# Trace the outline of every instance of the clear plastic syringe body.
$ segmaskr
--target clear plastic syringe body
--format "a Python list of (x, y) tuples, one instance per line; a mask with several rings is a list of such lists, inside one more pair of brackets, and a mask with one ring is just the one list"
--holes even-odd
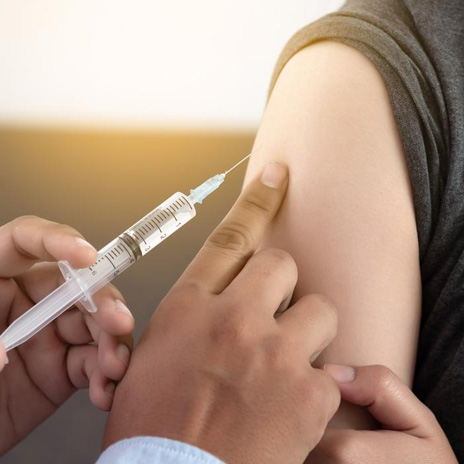
[(80, 301), (89, 312), (94, 312), (98, 310), (91, 296), (103, 287), (189, 221), (196, 216), (195, 203), (200, 203), (223, 183), (226, 175), (230, 170), (212, 177), (190, 192), (190, 196), (177, 192), (100, 250), (95, 263), (90, 267), (77, 270), (72, 268), (65, 260), (58, 263), (66, 281), (54, 291), (13, 322), (0, 336), (7, 352), (25, 342), (66, 310)]
[[(93, 294), (129, 267), (137, 260), (146, 254), (190, 220), (196, 215), (194, 204), (190, 198), (182, 193), (176, 193), (100, 250), (96, 262), (88, 268), (77, 271), (78, 277), (89, 293)], [(97, 308), (87, 307), (90, 312)], [(69, 278), (73, 277), (71, 273)]]
[[(60, 268), (67, 281), (13, 322), (0, 337), (7, 351), (25, 342), (66, 310), (80, 301), (90, 313), (97, 310), (91, 296), (103, 287), (193, 218), (196, 214), (194, 204), (201, 201), (208, 194), (215, 190), (207, 191), (203, 188), (200, 193), (204, 194), (203, 198), (192, 194), (202, 186), (192, 191), (191, 197), (180, 192), (176, 193), (125, 231), (99, 251), (96, 262), (90, 267), (78, 270), (74, 269), (65, 261), (59, 263)], [(201, 185), (209, 185), (210, 179)], [(224, 180), (223, 175), (217, 186)]]

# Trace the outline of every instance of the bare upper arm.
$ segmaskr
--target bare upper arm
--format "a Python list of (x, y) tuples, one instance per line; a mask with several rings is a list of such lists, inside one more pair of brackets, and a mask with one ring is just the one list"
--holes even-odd
[[(293, 255), (299, 267), (299, 278), (295, 293), (295, 298), (311, 292), (323, 293), (334, 302), (339, 312), (339, 331), (335, 341), (319, 356), (318, 363), (331, 362), (355, 365), (383, 364), (391, 368), (408, 384), (412, 382), (420, 317), (421, 291), (417, 236), (411, 188), (405, 158), (385, 85), (374, 65), (355, 49), (335, 42), (320, 42), (301, 51), (290, 60), (279, 77), (265, 112), (254, 147), (263, 147), (250, 161), (247, 178), (255, 175), (265, 162), (273, 160), (285, 162), (290, 168), (290, 184), (283, 207), (271, 228), (263, 245), (283, 248)], [(356, 418), (343, 418), (342, 424), (356, 426)]]

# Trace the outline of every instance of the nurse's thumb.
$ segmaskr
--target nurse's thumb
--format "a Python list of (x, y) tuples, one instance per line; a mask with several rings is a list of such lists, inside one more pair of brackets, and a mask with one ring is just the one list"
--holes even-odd
[(366, 407), (376, 420), (385, 428), (392, 430), (405, 432), (413, 436), (420, 437), (433, 436), (436, 431), (437, 423), (433, 414), (391, 370), (384, 366), (376, 365), (351, 368), (346, 366), (326, 364), (323, 369), (338, 382), (342, 399), (351, 403)]

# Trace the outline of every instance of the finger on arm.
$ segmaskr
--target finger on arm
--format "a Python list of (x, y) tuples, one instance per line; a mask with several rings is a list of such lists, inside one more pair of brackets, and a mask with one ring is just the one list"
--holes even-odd
[(307, 361), (313, 361), (319, 355), (322, 350), (326, 348), (335, 337), (337, 330), (337, 312), (334, 306), (323, 296), (316, 294), (311, 294), (301, 298), (276, 320), (278, 324), (287, 334), (289, 339), (293, 340), (303, 348), (300, 351)]
[(342, 399), (356, 405), (366, 407), (381, 425), (382, 430), (375, 431), (328, 427), (321, 441), (311, 453), (305, 464), (316, 464), (358, 462), (375, 462), (379, 464), (395, 462), (405, 462), (405, 457), (412, 457), (415, 462), (435, 462), (440, 455), (440, 462), (458, 463), (445, 435), (431, 411), (416, 397), (403, 381), (388, 368), (378, 365), (357, 367), (335, 364), (325, 364), (322, 369), (338, 383)]
[(249, 183), (225, 218), (209, 237), (197, 256), (184, 273), (177, 285), (187, 282), (193, 283), (204, 291), (217, 294), (222, 292), (237, 275), (254, 252), (262, 238), (266, 229), (278, 211), (284, 197), (288, 181), (288, 175), (287, 168), (281, 164), (269, 163), (260, 175)]
[(367, 408), (374, 417), (381, 424), (383, 429), (402, 431), (419, 438), (427, 438), (435, 429), (435, 420), (431, 412), (395, 374), (387, 367), (379, 365), (374, 366), (352, 367), (340, 365), (326, 364), (323, 369), (338, 381), (342, 397), (346, 401)]
[(224, 291), (223, 295), (234, 301), (247, 301), (246, 312), (253, 314), (261, 320), (264, 314), (276, 315), (287, 308), (297, 281), (298, 272), (294, 259), (287, 253), (281, 250), (269, 248), (258, 252), (252, 256), (239, 274)]

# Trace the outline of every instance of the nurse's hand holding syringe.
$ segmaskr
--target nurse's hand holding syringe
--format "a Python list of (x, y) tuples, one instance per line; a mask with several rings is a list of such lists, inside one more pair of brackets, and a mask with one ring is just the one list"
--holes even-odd
[[(0, 372), (4, 367), (7, 349), (10, 364), (0, 375), (0, 456), (49, 416), (79, 388), (89, 388), (90, 399), (100, 409), (107, 410), (111, 407), (115, 385), (125, 375), (133, 343), (131, 334), (134, 324), (134, 320), (120, 293), (109, 281), (195, 216), (194, 204), (199, 203), (222, 183), (229, 170), (213, 177), (191, 191), (190, 196), (177, 193), (98, 252), (75, 230), (70, 227), (33, 216), (22, 217), (0, 227), (0, 342)], [(63, 272), (70, 278), (63, 284)], [(60, 262), (61, 269), (55, 263)]]
[[(8, 353), (10, 364), (0, 374), (0, 456), (13, 446), (56, 410), (78, 389), (89, 388), (91, 401), (100, 409), (107, 410), (111, 407), (115, 384), (125, 375), (133, 343), (131, 333), (135, 321), (125, 305), (123, 295), (110, 283), (93, 296), (99, 310), (91, 315), (82, 308), (73, 307), (45, 328), (27, 343)], [(62, 277), (55, 261), (66, 260), (75, 268), (85, 268), (96, 260), (97, 251), (73, 228), (32, 216), (25, 216), (0, 227), (0, 332), (14, 320), (60, 285)], [(5, 349), (0, 341), (0, 371), (5, 366)]]

